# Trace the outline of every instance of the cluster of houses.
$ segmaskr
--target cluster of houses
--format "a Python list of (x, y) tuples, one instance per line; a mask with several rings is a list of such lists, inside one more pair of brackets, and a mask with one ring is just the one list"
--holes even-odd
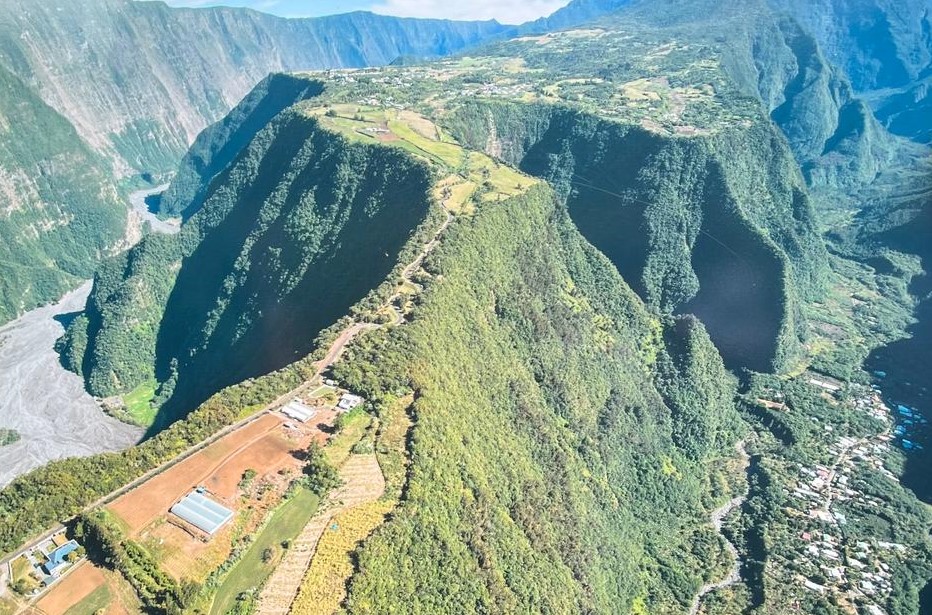
[(912, 433), (918, 426), (927, 424), (928, 420), (917, 410), (898, 403), (897, 408), (898, 423), (894, 429), (894, 435), (899, 441), (903, 449), (907, 451), (918, 450), (922, 450), (923, 445), (914, 441)]
[[(835, 462), (830, 466), (816, 465), (810, 468), (797, 463), (798, 475), (795, 485), (789, 493), (792, 504), (787, 511), (794, 525), (800, 526), (798, 548), (794, 549), (792, 568), (798, 573), (797, 580), (809, 591), (821, 594), (832, 594), (843, 601), (858, 602), (870, 615), (884, 615), (881, 605), (893, 591), (891, 566), (896, 559), (909, 556), (905, 545), (873, 540), (869, 541), (853, 539), (843, 528), (848, 522), (846, 513), (882, 511), (885, 503), (850, 487), (855, 473), (867, 466), (893, 480), (897, 479), (884, 465), (883, 461), (896, 437), (894, 433), (894, 415), (877, 388), (855, 387), (856, 395), (852, 406), (883, 423), (884, 427), (879, 434), (862, 438), (840, 437), (828, 447)], [(823, 389), (835, 383), (821, 381), (810, 383)]]

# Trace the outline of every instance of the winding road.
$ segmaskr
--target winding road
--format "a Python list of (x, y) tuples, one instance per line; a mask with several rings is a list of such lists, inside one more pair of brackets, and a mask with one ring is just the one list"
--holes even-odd
[[(689, 611), (689, 615), (698, 615), (703, 599), (709, 594), (715, 591), (735, 584), (741, 581), (741, 558), (735, 546), (722, 534), (729, 552), (733, 560), (733, 564), (727, 576), (719, 581), (708, 583), (702, 586), (697, 594)], [(712, 512), (710, 518), (711, 524), (720, 535), (725, 519), (735, 510), (741, 507), (747, 499), (747, 494), (745, 493), (730, 500)], [(750, 461), (749, 457), (746, 451), (743, 440), (736, 445), (742, 464), (742, 471), (746, 471)]]

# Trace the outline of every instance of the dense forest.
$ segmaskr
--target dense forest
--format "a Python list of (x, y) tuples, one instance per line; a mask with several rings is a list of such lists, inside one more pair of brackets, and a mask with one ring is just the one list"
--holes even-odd
[[(795, 20), (780, 12), (796, 0), (752, 0), (746, 3), (602, 0), (570, 7), (591, 17), (625, 4), (626, 10), (587, 29), (535, 36), (543, 21), (479, 54), (430, 63), (408, 60), (383, 70), (266, 78), (228, 117), (200, 134), (159, 207), (186, 220), (178, 236), (152, 235), (100, 266), (86, 312), (74, 320), (59, 346), (63, 359), (100, 396), (151, 390), (159, 414), (143, 444), (119, 453), (52, 463), (0, 490), (0, 552), (60, 519), (81, 513), (76, 529), (96, 560), (120, 571), (152, 612), (183, 612), (199, 587), (169, 576), (105, 514), (84, 507), (307, 380), (335, 335), (354, 321), (370, 323), (326, 376), (367, 400), (355, 416), (411, 421), (390, 456), (371, 432), (358, 450), (379, 454), (394, 508), (372, 535), (352, 548), (343, 610), (354, 613), (682, 613), (705, 584), (728, 576), (733, 558), (724, 536), (740, 551), (740, 580), (708, 595), (704, 612), (724, 615), (784, 608), (831, 615), (882, 605), (892, 615), (914, 614), (931, 567), (928, 452), (906, 455), (891, 401), (927, 399), (930, 316), (930, 188), (927, 150), (890, 135), (869, 106), (895, 103), (860, 100), (858, 88), (905, 88), (897, 50), (877, 60), (892, 71), (882, 78), (858, 57), (843, 57), (807, 26), (825, 2)], [(320, 495), (339, 481), (319, 448), (310, 448), (307, 482)], [(921, 122), (893, 111), (884, 121), (921, 141)], [(875, 571), (890, 587), (874, 594), (849, 590)], [(721, 535), (709, 515), (728, 501), (736, 502)], [(420, 270), (403, 271), (427, 243), (429, 253)], [(553, 23), (574, 23), (566, 12)]]
[(213, 181), (201, 207), (177, 237), (151, 236), (136, 248), (106, 264), (97, 274), (86, 320), (77, 320), (68, 334), (67, 357), (84, 356), (80, 367), (93, 393), (100, 395), (124, 394), (153, 378), (162, 384), (158, 393), (162, 408), (155, 430), (181, 417), (221, 388), (283, 367), (307, 355), (318, 332), (333, 323), (380, 284), (394, 267), (403, 246), (426, 217), (431, 174), (423, 165), (395, 150), (353, 144), (317, 128), (316, 121), (292, 109), (271, 120)]
[(801, 352), (800, 342), (807, 335), (800, 302), (820, 297), (826, 276), (825, 255), (805, 187), (785, 144), (766, 122), (707, 138), (669, 139), (639, 128), (605, 121), (590, 115), (543, 106), (472, 102), (462, 105), (451, 124), (457, 135), (477, 148), (490, 147), (490, 134), (507, 135), (507, 141), (495, 144), (505, 158), (527, 172), (547, 179), (566, 200), (572, 219), (589, 241), (610, 258), (625, 279), (648, 304), (666, 313), (693, 312), (702, 319), (730, 367), (766, 371), (783, 368)]
[(360, 553), (359, 573), (351, 582), (348, 609), (362, 613), (396, 612), (403, 603), (409, 613), (498, 612), (680, 612), (709, 573), (723, 547), (711, 531), (699, 528), (708, 505), (725, 494), (725, 477), (715, 471), (737, 434), (732, 398), (734, 384), (700, 323), (692, 319), (673, 320), (648, 310), (603, 256), (587, 244), (550, 188), (539, 188), (460, 221), (428, 264), (427, 293), (409, 325), (392, 331), (369, 333), (337, 368), (336, 376), (375, 400), (386, 400), (410, 387), (415, 391), (413, 461), (403, 505)]
[(20, 80), (0, 65), (0, 325), (37, 306), (56, 300), (92, 274), (96, 263), (122, 239), (126, 223), (126, 213), (115, 186), (102, 160), (80, 138), (68, 121), (30, 92)]

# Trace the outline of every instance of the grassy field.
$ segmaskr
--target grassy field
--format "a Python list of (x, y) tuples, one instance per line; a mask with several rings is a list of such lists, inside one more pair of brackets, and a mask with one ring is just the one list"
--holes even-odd
[(21, 556), (12, 561), (12, 577), (11, 581), (14, 583), (26, 577), (32, 570), (32, 566), (25, 556)]
[(0, 598), (0, 615), (12, 615), (17, 612), (18, 608), (16, 604), (9, 600), (8, 599)]
[[(229, 572), (217, 592), (210, 613), (216, 615), (227, 613), (234, 605), (239, 594), (261, 586), (282, 558), (282, 542), (294, 539), (317, 511), (319, 500), (316, 495), (301, 487), (296, 494), (278, 509), (245, 554)], [(274, 556), (267, 562), (263, 562), (263, 553), (270, 548)]]
[(153, 379), (142, 384), (131, 392), (124, 396), (123, 400), (126, 407), (126, 412), (129, 419), (132, 423), (145, 427), (152, 425), (155, 420), (157, 409), (150, 403), (154, 399), (158, 383)]
[(453, 178), (446, 178), (437, 185), (439, 190), (446, 188), (449, 193), (446, 204), (454, 213), (471, 213), (471, 201), (476, 198), (489, 203), (522, 193), (535, 184), (536, 180), (498, 162), (481, 152), (468, 150), (444, 135), (440, 128), (428, 119), (409, 111), (398, 111), (343, 104), (330, 107), (310, 109), (308, 113), (318, 118), (324, 126), (343, 134), (351, 140), (397, 147), (454, 173)]
[(105, 608), (110, 604), (112, 596), (108, 587), (105, 585), (96, 589), (90, 594), (66, 611), (64, 615), (93, 615)]
[(329, 462), (336, 467), (341, 467), (351, 453), (353, 448), (363, 437), (372, 422), (371, 416), (360, 406), (351, 411), (344, 414), (338, 420), (342, 426), (339, 433), (331, 439), (325, 450)]

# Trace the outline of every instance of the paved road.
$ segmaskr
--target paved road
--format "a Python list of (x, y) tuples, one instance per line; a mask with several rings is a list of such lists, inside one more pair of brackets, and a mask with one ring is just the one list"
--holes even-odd
[(0, 427), (15, 429), (23, 438), (12, 446), (0, 447), (0, 488), (16, 477), (53, 460), (67, 457), (84, 456), (127, 448), (139, 440), (143, 430), (125, 424), (104, 414), (93, 397), (84, 390), (82, 379), (61, 367), (53, 344), (64, 332), (63, 325), (53, 317), (82, 309), (90, 289), (90, 282), (66, 296), (58, 304), (37, 309), (0, 328)]

